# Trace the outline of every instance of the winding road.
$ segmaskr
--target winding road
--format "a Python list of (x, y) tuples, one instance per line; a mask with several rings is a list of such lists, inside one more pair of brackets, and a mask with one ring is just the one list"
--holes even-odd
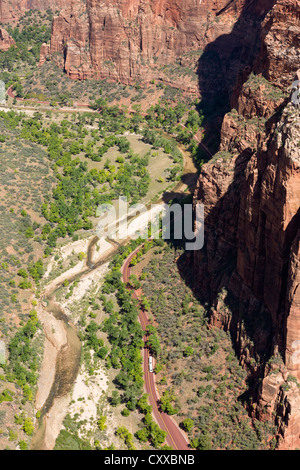
[[(143, 347), (143, 362), (145, 391), (148, 395), (150, 404), (152, 407), (152, 414), (159, 427), (167, 433), (165, 443), (175, 450), (189, 450), (188, 441), (187, 437), (172, 417), (161, 410), (159, 404), (159, 398), (155, 380), (155, 374), (149, 372), (149, 348)], [(186, 188), (191, 191), (195, 186), (197, 179), (197, 170), (192, 159), (187, 157), (187, 153), (182, 149), (184, 155), (185, 165), (183, 174), (188, 177), (184, 184), (181, 180), (172, 191), (177, 191), (177, 197), (180, 192), (184, 197)], [(128, 284), (130, 273), (130, 262), (140, 248), (139, 246), (125, 261), (122, 268), (123, 282)], [(141, 307), (139, 315), (139, 320), (144, 331), (149, 323), (149, 319), (146, 311)], [(206, 153), (210, 159), (213, 155), (195, 134), (193, 137)], [(76, 103), (76, 107), (68, 109), (69, 112), (78, 112), (78, 107), (83, 108), (88, 107), (88, 103)], [(46, 429), (42, 428), (36, 441), (40, 441), (36, 448), (40, 448), (41, 443)], [(51, 408), (54, 393), (50, 392), (47, 402), (47, 410)], [(98, 263), (89, 267), (89, 263), (87, 263), (87, 268), (77, 275), (79, 277), (88, 269), (92, 270), (98, 267)], [(10, 86), (7, 93), (11, 98), (15, 97)], [(163, 195), (165, 200), (172, 199), (172, 193)], [(41, 101), (39, 102), (35, 100), (36, 103), (42, 104), (47, 106), (51, 103)], [(92, 240), (88, 251), (91, 252), (94, 245), (94, 240)], [(134, 297), (140, 301), (137, 292), (134, 292)], [(61, 371), (57, 364), (57, 374), (60, 374)], [(70, 381), (70, 386), (74, 381), (74, 376)], [(21, 98), (17, 98), (18, 101), (27, 101)], [(59, 109), (60, 112), (68, 111), (66, 109)], [(162, 203), (162, 197), (158, 202)], [(25, 106), (24, 109), (31, 109)], [(89, 258), (91, 257), (91, 253), (89, 253)], [(146, 343), (146, 335), (144, 339)], [(186, 126), (182, 125), (183, 129)], [(79, 368), (75, 365), (77, 370)]]
[[(149, 372), (148, 361), (149, 363), (149, 349), (144, 346), (143, 353), (144, 385), (146, 394), (148, 394), (149, 403), (152, 407), (152, 413), (155, 420), (161, 429), (167, 432), (166, 441), (167, 445), (172, 447), (175, 450), (189, 450), (187, 438), (185, 436), (171, 416), (165, 413), (160, 409), (159, 402), (159, 398), (155, 381), (155, 374)], [(123, 264), (122, 271), (123, 282), (128, 284), (130, 275), (130, 264), (132, 259), (140, 248), (140, 247), (133, 251)], [(150, 324), (147, 312), (141, 307), (139, 315), (139, 320), (143, 330), (146, 330), (147, 325)], [(138, 300), (140, 300), (135, 290), (133, 296)], [(144, 337), (144, 341), (146, 341), (146, 337)]]

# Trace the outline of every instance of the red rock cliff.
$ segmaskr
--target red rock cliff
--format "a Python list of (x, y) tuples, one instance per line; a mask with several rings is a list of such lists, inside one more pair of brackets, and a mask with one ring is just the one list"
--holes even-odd
[(48, 9), (56, 10), (62, 8), (63, 4), (62, 0), (0, 0), (0, 23), (13, 23), (18, 21), (20, 17), (24, 15), (27, 10), (34, 9), (44, 11)]
[(0, 28), (0, 50), (3, 51), (7, 51), (11, 46), (15, 44), (15, 42), (13, 39), (4, 28)]
[(92, 77), (117, 79), (129, 84), (140, 79), (145, 81), (154, 78), (164, 78), (161, 66), (171, 63), (192, 51), (198, 51), (223, 33), (230, 33), (236, 20), (236, 16), (243, 7), (246, 0), (204, 0), (200, 1), (190, 0), (113, 0), (88, 0), (84, 3), (77, 0), (71, 0), (63, 11), (53, 21), (51, 45), (42, 47), (41, 64), (47, 55), (51, 55), (58, 65), (64, 68), (70, 77), (82, 79)]
[(300, 382), (300, 324), (299, 245), (300, 223), (299, 211), (300, 191), (300, 128), (299, 109), (291, 104), (289, 94), (290, 86), (300, 65), (299, 41), (300, 35), (300, 0), (278, 0), (263, 22), (261, 29), (261, 49), (253, 66), (254, 74), (249, 68), (241, 75), (233, 95), (231, 112), (225, 115), (222, 126), (220, 151), (202, 168), (194, 198), (194, 203), (201, 202), (205, 204), (205, 249), (194, 253), (194, 266), (197, 288), (208, 295), (212, 308), (211, 323), (230, 330), (242, 362), (246, 364), (256, 384), (259, 377), (264, 378), (257, 390), (256, 402), (253, 406), (254, 414), (262, 419), (277, 419), (280, 448), (295, 448), (300, 446), (300, 393), (296, 381)]

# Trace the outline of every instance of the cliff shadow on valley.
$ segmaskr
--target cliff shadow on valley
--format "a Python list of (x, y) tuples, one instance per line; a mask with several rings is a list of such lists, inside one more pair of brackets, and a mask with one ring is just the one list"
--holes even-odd
[[(274, 148), (274, 124), (280, 120), (286, 104), (286, 100), (265, 123), (266, 132), (269, 136), (266, 148), (254, 150), (250, 147), (226, 160), (214, 159), (202, 169), (194, 197), (194, 204), (198, 201), (205, 205), (205, 237), (203, 250), (184, 253), (178, 260), (178, 268), (182, 277), (191, 288), (196, 296), (206, 306), (210, 325), (221, 327), (230, 333), (234, 347), (240, 360), (249, 368), (254, 384), (262, 374), (265, 366), (277, 347), (284, 359), (285, 341), (284, 336), (286, 316), (281, 312), (287, 295), (286, 282), (283, 278), (287, 267), (289, 250), (294, 239), (297, 214), (285, 230), (280, 221), (280, 217), (284, 212), (285, 199), (280, 198), (281, 188), (279, 183), (275, 192), (269, 194), (268, 205), (276, 204), (276, 220), (271, 220), (273, 213), (266, 213), (266, 203), (263, 191), (270, 170), (278, 158)], [(282, 256), (277, 258), (273, 282), (270, 275), (276, 254), (270, 246), (270, 240), (281, 245), (275, 247)], [(253, 181), (252, 166), (257, 172), (257, 178)], [(253, 221), (249, 226), (249, 213), (252, 213)], [(273, 284), (274, 296), (269, 295)], [(273, 223), (275, 228), (270, 232), (269, 228)], [(221, 173), (223, 182), (217, 181)], [(253, 240), (252, 251), (249, 240)], [(273, 304), (269, 302), (271, 296)], [(281, 160), (283, 167), (285, 162)]]
[[(238, 93), (243, 83), (247, 80), (260, 47), (260, 34), (261, 24), (267, 14), (276, 2), (276, 0), (246, 0), (230, 34), (220, 35), (217, 39), (206, 46), (198, 62), (197, 68), (198, 82), (201, 98), (198, 108), (199, 112), (204, 115), (204, 124), (206, 131), (203, 141), (212, 152), (216, 152), (220, 142), (220, 132), (224, 115), (230, 111), (232, 96)], [(225, 20), (227, 14), (235, 11), (241, 2), (237, 0), (229, 0), (227, 5), (216, 14), (219, 21)]]

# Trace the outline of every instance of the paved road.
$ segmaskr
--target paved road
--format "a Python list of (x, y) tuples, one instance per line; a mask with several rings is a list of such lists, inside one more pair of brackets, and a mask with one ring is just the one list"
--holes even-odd
[[(148, 348), (143, 348), (144, 364), (144, 374), (145, 390), (149, 397), (149, 402), (152, 408), (153, 417), (161, 429), (167, 432), (166, 443), (175, 450), (189, 450), (188, 443), (183, 431), (181, 431), (176, 422), (167, 414), (160, 410), (159, 405), (159, 400), (155, 382), (155, 374), (149, 372), (148, 362), (149, 356), (149, 352)], [(122, 270), (123, 282), (128, 283), (130, 274), (130, 262), (140, 247), (139, 247), (128, 257), (123, 266)], [(147, 312), (141, 308), (139, 316), (139, 320), (144, 331), (149, 323)], [(136, 292), (134, 292), (134, 297), (138, 299)]]

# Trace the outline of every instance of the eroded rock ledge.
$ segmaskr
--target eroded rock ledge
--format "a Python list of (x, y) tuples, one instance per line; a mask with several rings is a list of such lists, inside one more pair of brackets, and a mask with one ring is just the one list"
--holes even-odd
[(300, 445), (300, 334), (299, 245), (300, 158), (299, 153), (300, 131), (299, 107), (294, 106), (290, 100), (291, 85), (299, 68), (300, 4), (298, 0), (279, 0), (262, 23), (261, 36), (261, 47), (253, 66), (241, 74), (232, 98), (232, 110), (224, 118), (221, 133), (220, 150), (201, 172), (194, 198), (194, 203), (201, 202), (205, 204), (205, 246), (201, 252), (195, 252), (193, 266), (196, 278), (195, 284), (204, 292), (211, 305), (211, 324), (220, 326), (230, 331), (241, 361), (249, 371), (253, 384), (252, 394), (254, 415), (259, 418), (275, 420), (278, 428), (278, 444), (281, 449), (294, 449)]

